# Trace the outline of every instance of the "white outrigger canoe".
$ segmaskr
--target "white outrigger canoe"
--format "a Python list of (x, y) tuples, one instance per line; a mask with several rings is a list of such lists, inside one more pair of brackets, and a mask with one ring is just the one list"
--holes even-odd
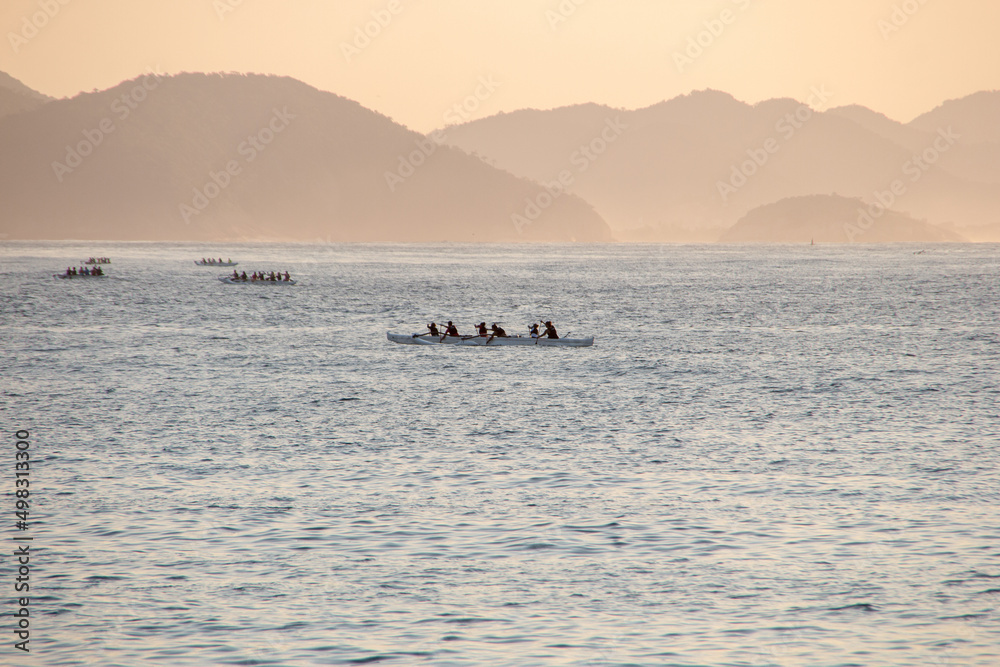
[(475, 335), (461, 336), (434, 336), (428, 333), (420, 334), (399, 334), (387, 332), (387, 339), (395, 343), (413, 345), (424, 345), (449, 344), (471, 346), (529, 346), (588, 347), (593, 345), (595, 337), (581, 338), (566, 338), (552, 339), (521, 336), (496, 337)]
[(219, 262), (197, 261), (197, 260), (193, 262), (199, 266), (224, 267), (228, 267), (237, 266), (239, 262)]
[(295, 280), (277, 280), (273, 281), (261, 279), (253, 280), (249, 279), (235, 279), (231, 276), (220, 276), (219, 281), (230, 284), (251, 285), (295, 285), (297, 281)]

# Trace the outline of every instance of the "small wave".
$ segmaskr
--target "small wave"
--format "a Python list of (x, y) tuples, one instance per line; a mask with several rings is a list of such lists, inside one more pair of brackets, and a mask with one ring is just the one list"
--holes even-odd
[(859, 610), (869, 612), (875, 612), (879, 611), (878, 606), (868, 603), (857, 603), (853, 604), (829, 609), (833, 611)]

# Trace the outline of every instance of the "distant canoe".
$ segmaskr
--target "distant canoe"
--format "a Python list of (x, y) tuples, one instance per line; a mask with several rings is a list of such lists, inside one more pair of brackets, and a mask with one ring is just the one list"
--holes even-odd
[(235, 266), (238, 265), (238, 262), (221, 262), (195, 261), (194, 263), (199, 266), (227, 267)]
[(83, 263), (87, 265), (106, 264), (110, 264), (111, 261), (108, 257), (107, 259), (93, 260), (94, 261), (88, 260)]
[(594, 345), (594, 337), (580, 338), (564, 338), (556, 339), (523, 337), (519, 336), (497, 337), (473, 335), (463, 336), (433, 336), (429, 334), (398, 334), (387, 332), (387, 339), (395, 343), (413, 345), (427, 345), (446, 344), (466, 346), (530, 346), (553, 347), (588, 347)]
[(61, 279), (71, 279), (80, 278), (84, 279), (93, 278), (102, 278), (107, 277), (107, 274), (92, 275), (84, 274), (73, 274), (69, 275), (62, 273), (64, 274), (53, 274), (53, 277)]
[(295, 280), (277, 280), (273, 281), (260, 279), (256, 280), (246, 279), (248, 280), (235, 279), (231, 276), (220, 276), (219, 281), (230, 284), (251, 285), (268, 285), (272, 286), (283, 285), (295, 285), (297, 281)]

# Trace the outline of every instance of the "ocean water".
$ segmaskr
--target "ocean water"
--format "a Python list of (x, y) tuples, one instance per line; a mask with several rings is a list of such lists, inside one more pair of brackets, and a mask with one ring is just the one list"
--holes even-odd
[[(13, 551), (13, 537), (32, 535), (30, 654), (14, 649), (13, 620), (5, 615), (0, 663), (31, 665), (431, 665), (994, 666), (1000, 664), (1000, 472), (1000, 247), (993, 245), (888, 246), (234, 245), (4, 242), (0, 247), (0, 330), (2, 369), (4, 551)], [(454, 320), (464, 333), (477, 321), (502, 321), (513, 334), (540, 319), (552, 319), (563, 335), (595, 335), (592, 349), (406, 347), (387, 342), (385, 331), (415, 332), (431, 320)], [(290, 270), (298, 286), (226, 285), (215, 279), (227, 270), (198, 267), (191, 261), (210, 254), (234, 258), (242, 269)], [(14, 432), (31, 432), (31, 523), (27, 532), (14, 529)], [(113, 257), (103, 280), (56, 280), (51, 275), (94, 254)], [(0, 570), (3, 612), (15, 611), (13, 559)]]

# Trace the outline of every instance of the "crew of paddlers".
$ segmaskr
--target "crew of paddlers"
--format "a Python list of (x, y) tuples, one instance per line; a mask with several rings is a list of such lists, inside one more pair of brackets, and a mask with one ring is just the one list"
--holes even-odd
[[(510, 337), (507, 333), (498, 323), (494, 322), (491, 327), (487, 327), (485, 321), (475, 325), (478, 337), (505, 338)], [(546, 321), (544, 324), (545, 330), (539, 334), (539, 322), (528, 326), (528, 335), (532, 338), (543, 338), (558, 339), (559, 337), (555, 328), (551, 321)], [(432, 322), (428, 325), (428, 333), (433, 336), (445, 336), (460, 337), (457, 327), (449, 320), (442, 333), (436, 323)]]
[(245, 271), (238, 273), (235, 269), (230, 277), (233, 281), (250, 282), (264, 281), (273, 282), (291, 282), (290, 274), (286, 271), (284, 273), (271, 271), (270, 273), (266, 272), (258, 272), (254, 271), (249, 277)]
[(94, 266), (91, 270), (86, 267), (80, 267), (79, 269), (72, 267), (68, 267), (64, 275), (68, 277), (75, 276), (96, 276), (105, 275), (102, 269), (98, 266)]
[(112, 260), (108, 257), (91, 257), (84, 263), (89, 265), (100, 264), (110, 264)]
[(232, 260), (227, 258), (228, 259), (224, 262), (221, 257), (217, 259), (211, 258), (207, 259), (203, 257), (200, 263), (205, 265), (228, 264), (232, 264)]

